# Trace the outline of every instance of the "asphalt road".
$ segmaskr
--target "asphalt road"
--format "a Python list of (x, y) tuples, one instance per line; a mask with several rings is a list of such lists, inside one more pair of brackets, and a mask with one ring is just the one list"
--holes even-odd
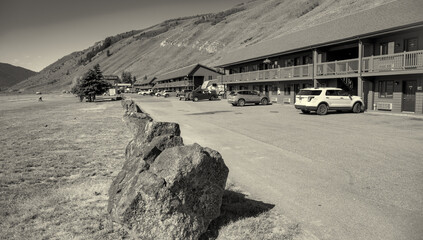
[(132, 96), (140, 107), (158, 121), (170, 121), (179, 123), (185, 144), (197, 143), (218, 150), (222, 155), (230, 170), (230, 179), (251, 194), (254, 199), (275, 205), (280, 212), (301, 224), (301, 228), (320, 239), (358, 240), (363, 239), (378, 240), (423, 239), (423, 118), (415, 118), (385, 115), (342, 113), (334, 113), (323, 116), (302, 114), (291, 106), (280, 105), (233, 107), (224, 100), (192, 102), (179, 101), (175, 98), (166, 99), (147, 96)]

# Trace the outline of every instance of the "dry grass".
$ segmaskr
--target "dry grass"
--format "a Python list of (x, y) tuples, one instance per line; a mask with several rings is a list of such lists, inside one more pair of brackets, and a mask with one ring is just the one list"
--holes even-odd
[(293, 223), (274, 209), (275, 205), (254, 200), (249, 198), (248, 193), (244, 192), (235, 185), (229, 181), (223, 198), (221, 210), (221, 216), (216, 219), (210, 224), (209, 229), (200, 239), (260, 239), (289, 240), (303, 238), (301, 229), (299, 223)]
[(2, 96), (0, 128), (1, 153), (0, 192), (0, 226), (2, 239), (94, 239), (114, 238), (113, 234), (104, 229), (107, 224), (106, 204), (108, 188), (113, 178), (119, 171), (124, 159), (124, 149), (130, 135), (121, 120), (122, 110), (119, 102), (81, 103), (74, 97), (68, 95), (62, 96), (44, 95), (44, 102), (37, 102), (37, 97), (32, 96), (10, 97)]
[[(119, 172), (124, 161), (124, 149), (131, 136), (121, 119), (123, 112), (119, 102), (80, 103), (75, 97), (68, 95), (43, 95), (44, 102), (37, 102), (38, 97), (29, 95), (23, 96), (0, 96), (0, 143), (0, 215), (0, 239), (118, 239), (125, 238), (125, 231), (113, 227), (108, 219), (107, 210), (107, 192), (112, 180)], [(299, 225), (291, 223), (273, 209), (274, 205), (252, 200), (233, 184), (229, 183), (223, 199), (222, 215), (211, 224), (209, 230), (201, 239), (292, 239), (301, 235)]]

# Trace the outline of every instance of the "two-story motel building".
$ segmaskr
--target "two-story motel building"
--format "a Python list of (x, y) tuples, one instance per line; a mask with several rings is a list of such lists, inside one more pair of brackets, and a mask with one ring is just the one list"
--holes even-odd
[(201, 64), (194, 64), (188, 66), (177, 69), (163, 74), (159, 76), (153, 81), (154, 89), (161, 90), (179, 91), (186, 90), (192, 90), (202, 85), (204, 81), (215, 79), (222, 74), (213, 69)]
[(326, 86), (341, 87), (357, 95), (362, 96), (368, 110), (386, 110), (394, 112), (406, 112), (423, 113), (423, 0), (405, 0), (386, 4), (339, 19), (238, 50), (226, 55), (217, 67), (223, 68), (226, 75), (218, 76), (218, 81), (226, 84), (229, 91), (243, 89), (258, 90), (268, 95), (272, 101), (284, 104), (294, 104), (296, 94), (300, 88)]

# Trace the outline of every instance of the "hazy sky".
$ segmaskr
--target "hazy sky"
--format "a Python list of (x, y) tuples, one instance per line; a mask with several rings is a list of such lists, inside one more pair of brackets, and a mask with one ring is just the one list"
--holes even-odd
[(189, 16), (204, 13), (217, 12), (228, 9), (247, 0), (0, 0), (0, 62), (7, 63), (38, 71), (62, 57), (75, 51), (82, 50), (109, 36), (128, 31), (142, 29), (156, 24), (171, 18)]

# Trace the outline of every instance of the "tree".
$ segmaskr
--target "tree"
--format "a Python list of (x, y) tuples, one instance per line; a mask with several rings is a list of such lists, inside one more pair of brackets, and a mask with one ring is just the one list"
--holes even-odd
[(90, 103), (91, 102), (94, 101), (96, 95), (100, 95), (106, 92), (111, 86), (109, 83), (104, 81), (103, 76), (98, 63), (94, 68), (89, 70), (84, 74), (83, 78), (79, 79), (72, 89), (72, 93), (78, 95), (82, 102), (83, 97), (86, 97)]
[(124, 83), (128, 83), (132, 84), (132, 76), (130, 72), (123, 71), (121, 77), (121, 81)]
[(112, 41), (111, 37), (107, 37), (104, 41), (104, 42), (102, 46), (103, 49), (105, 49), (112, 45)]

